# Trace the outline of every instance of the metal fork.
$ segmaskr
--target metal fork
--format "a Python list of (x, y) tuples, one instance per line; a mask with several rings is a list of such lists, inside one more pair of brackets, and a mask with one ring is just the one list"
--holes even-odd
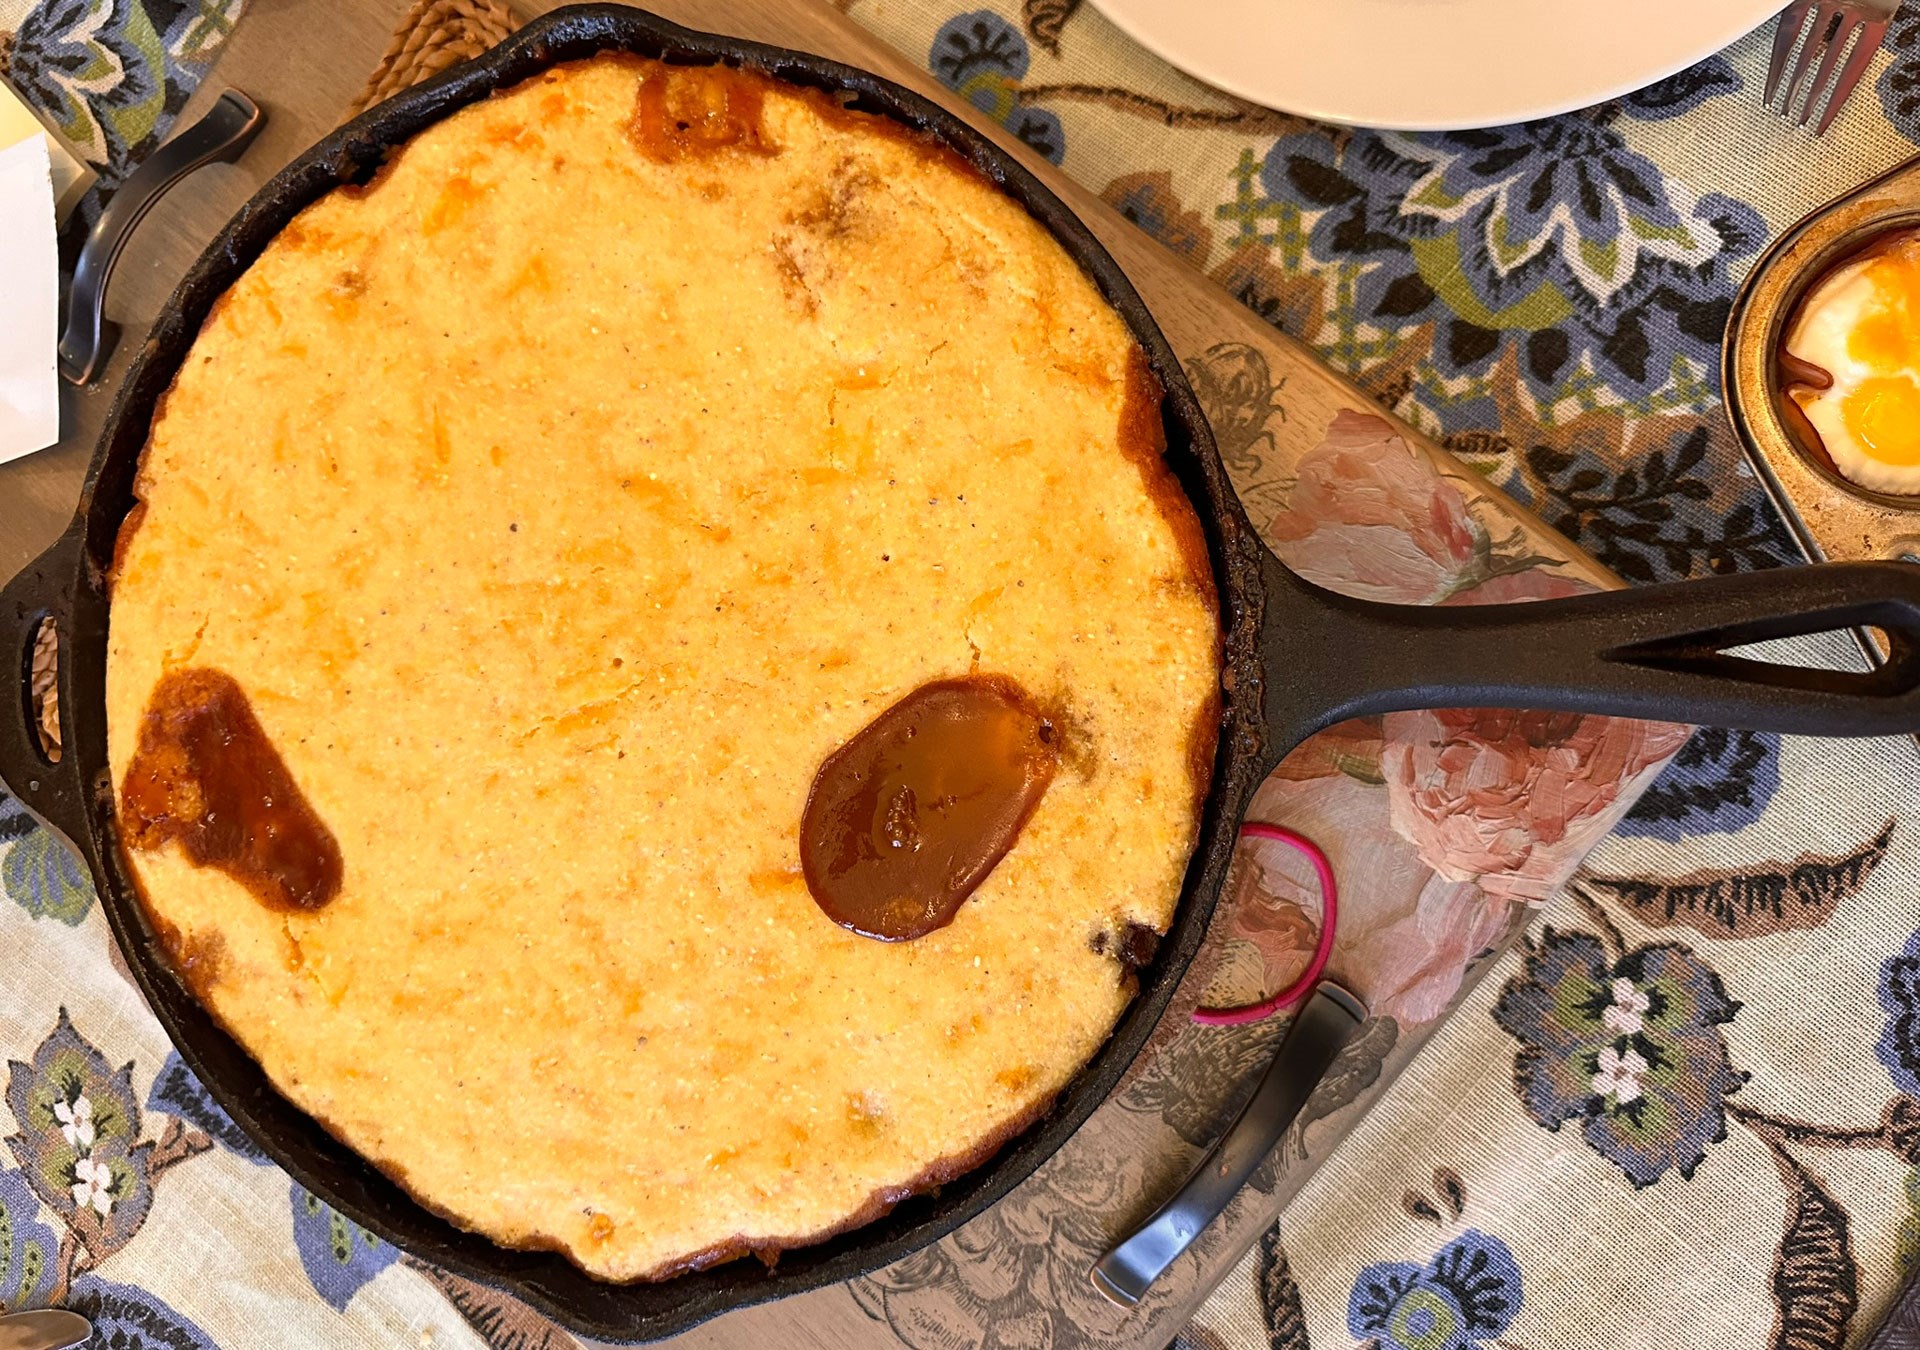
[[(1816, 135), (1824, 133), (1854, 89), (1880, 43), (1890, 21), (1899, 8), (1899, 0), (1797, 0), (1782, 13), (1777, 26), (1763, 102), (1773, 108), (1787, 62), (1804, 28), (1806, 36), (1778, 107), (1780, 114), (1805, 127), (1824, 101), (1824, 108), (1814, 129)], [(1820, 62), (1795, 116), (1796, 99), (1816, 55)]]

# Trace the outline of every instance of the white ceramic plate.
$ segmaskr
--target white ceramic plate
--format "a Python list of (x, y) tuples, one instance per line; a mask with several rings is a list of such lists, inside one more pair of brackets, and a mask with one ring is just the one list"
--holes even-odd
[(1251, 101), (1322, 120), (1405, 130), (1442, 130), (1499, 125), (1582, 108), (1651, 84), (1717, 51), (1769, 19), (1786, 0), (1094, 0), (1105, 15), (1142, 44), (1189, 73)]

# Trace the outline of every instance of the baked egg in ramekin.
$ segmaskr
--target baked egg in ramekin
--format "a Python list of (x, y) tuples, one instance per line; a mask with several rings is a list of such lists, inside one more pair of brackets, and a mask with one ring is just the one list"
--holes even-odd
[(1781, 233), (1749, 272), (1729, 313), (1721, 367), (1726, 411), (1751, 467), (1809, 560), (1920, 558), (1920, 157), (1822, 207)]
[(1783, 335), (1779, 361), (1788, 425), (1841, 476), (1868, 489), (1899, 495), (1920, 495), (1920, 231), (1904, 230), (1878, 238), (1816, 279), (1796, 306)]

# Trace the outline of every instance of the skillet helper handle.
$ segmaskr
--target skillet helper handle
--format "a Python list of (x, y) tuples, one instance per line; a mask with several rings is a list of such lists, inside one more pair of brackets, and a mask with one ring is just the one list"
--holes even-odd
[(67, 322), (58, 345), (59, 370), (71, 384), (86, 385), (100, 369), (110, 353), (119, 329), (105, 318), (105, 293), (117, 260), (138, 223), (173, 185), (206, 163), (236, 161), (260, 130), (265, 118), (257, 104), (237, 90), (227, 90), (198, 122), (160, 147), (117, 189), (90, 231), (81, 249), (70, 287)]
[(1137, 1230), (1098, 1261), (1089, 1274), (1096, 1289), (1113, 1303), (1130, 1308), (1140, 1301), (1151, 1285), (1225, 1208), (1286, 1133), (1336, 1058), (1358, 1033), (1366, 1017), (1365, 1005), (1343, 988), (1323, 980), (1298, 1013), (1255, 1092), (1220, 1142), (1207, 1154), (1177, 1193)]
[[(1824, 563), (1533, 602), (1440, 608), (1383, 604), (1346, 597), (1306, 582), (1270, 558), (1268, 610), (1264, 627), (1270, 752), (1276, 759), (1310, 733), (1350, 717), (1415, 708), (1504, 708), (1577, 712), (1813, 736), (1879, 736), (1920, 732), (1920, 565), (1902, 561)], [(1870, 671), (1844, 671), (1727, 654), (1728, 647), (1875, 626), (1888, 636), (1886, 659)]]
[[(0, 784), (35, 816), (77, 846), (87, 838), (85, 791), (75, 747), (73, 702), (69, 696), (73, 660), (72, 593), (83, 546), (78, 533), (71, 530), (0, 589), (0, 658), (8, 675), (0, 680)], [(57, 763), (42, 748), (31, 686), (34, 647), (43, 619), (53, 621), (57, 645), (57, 687), (62, 754)]]

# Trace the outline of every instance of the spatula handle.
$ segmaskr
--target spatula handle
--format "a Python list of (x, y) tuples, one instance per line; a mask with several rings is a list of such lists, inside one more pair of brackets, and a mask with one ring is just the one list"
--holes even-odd
[(1114, 1303), (1130, 1308), (1144, 1296), (1150, 1286), (1225, 1208), (1286, 1133), (1338, 1055), (1356, 1037), (1367, 1015), (1361, 1001), (1339, 986), (1323, 981), (1296, 1016), (1264, 1077), (1232, 1126), (1181, 1187), (1148, 1221), (1103, 1257), (1089, 1272), (1097, 1290)]

